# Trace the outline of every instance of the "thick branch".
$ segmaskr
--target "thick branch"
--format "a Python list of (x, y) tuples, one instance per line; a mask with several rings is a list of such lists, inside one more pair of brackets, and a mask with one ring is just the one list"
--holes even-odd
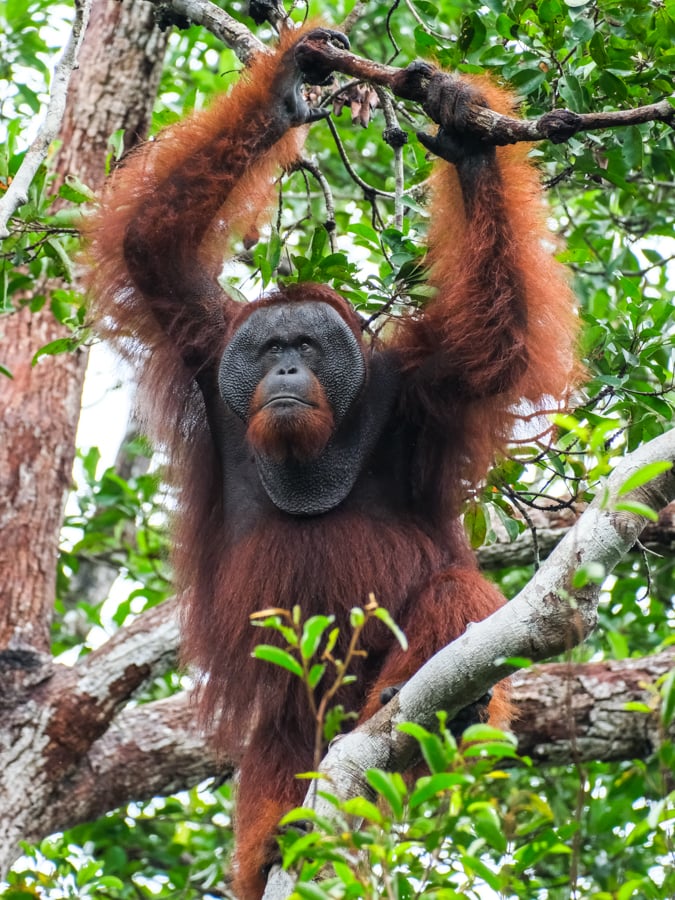
[[(675, 665), (675, 647), (652, 657), (581, 665), (555, 664), (537, 666), (514, 676), (513, 699), (516, 711), (514, 730), (519, 740), (519, 753), (533, 757), (538, 764), (565, 765), (575, 761), (607, 761), (649, 757), (662, 741), (658, 711), (648, 714), (624, 709), (629, 701), (653, 707), (654, 695), (649, 686)], [(54, 786), (45, 815), (34, 818), (28, 840), (38, 840), (50, 832), (93, 819), (118, 806), (186, 789), (208, 778), (225, 779), (233, 773), (233, 761), (215, 754), (209, 736), (199, 729), (194, 699), (187, 691), (161, 701), (125, 709), (113, 721), (107, 731), (92, 746), (75, 771)]]
[[(9, 650), (0, 655), (0, 795), (4, 800), (4, 815), (0, 816), (0, 877), (15, 857), (19, 840), (29, 837), (41, 837), (65, 823), (74, 821), (75, 805), (70, 809), (69, 793), (74, 780), (83, 783), (100, 767), (99, 754), (112, 751), (118, 731), (112, 720), (140, 686), (175, 662), (178, 633), (174, 601), (154, 608), (117, 633), (102, 647), (73, 668), (51, 663), (37, 654)], [(137, 752), (147, 753), (153, 744), (146, 737), (145, 743), (138, 745)], [(88, 801), (92, 809), (98, 808), (95, 789)], [(158, 731), (151, 740), (161, 741), (162, 736)], [(59, 810), (55, 808), (57, 796), (62, 804)], [(86, 803), (81, 795), (77, 802), (81, 806)]]
[[(675, 663), (675, 647), (650, 657), (579, 665), (567, 664), (553, 664), (538, 666), (514, 676), (513, 683), (516, 718), (513, 729), (518, 737), (518, 753), (531, 756), (536, 763), (555, 764), (594, 760), (605, 761), (645, 758), (650, 757), (664, 739), (658, 708), (652, 687), (658, 678), (671, 671)], [(652, 714), (625, 709), (627, 703), (637, 703), (653, 709)], [(671, 724), (670, 737), (675, 737), (675, 722)]]
[[(557, 144), (563, 142), (579, 132), (639, 124), (651, 121), (662, 121), (672, 125), (675, 121), (675, 109), (667, 98), (659, 102), (635, 109), (609, 112), (581, 114), (562, 109), (553, 110), (536, 119), (526, 121), (505, 116), (483, 107), (475, 106), (469, 111), (466, 127), (467, 131), (481, 138), (489, 144), (504, 145), (525, 141), (550, 140)], [(389, 87), (397, 96), (420, 103), (426, 100), (429, 77), (421, 72), (414, 78), (402, 78), (403, 70), (362, 58), (326, 42), (314, 45), (312, 49), (321, 59), (328, 62), (333, 70), (379, 85)]]
[(129, 626), (117, 632), (101, 647), (87, 656), (74, 668), (58, 667), (45, 690), (45, 703), (53, 708), (52, 720), (46, 731), (49, 738), (47, 753), (53, 766), (64, 771), (78, 763), (97, 739), (104, 733), (115, 715), (133, 696), (135, 692), (152, 678), (175, 666), (179, 641), (176, 600), (171, 600), (149, 610), (140, 616)]
[(52, 82), (49, 102), (44, 121), (35, 139), (28, 150), (14, 178), (0, 200), (0, 239), (9, 236), (8, 222), (17, 209), (27, 201), (29, 188), (52, 143), (59, 134), (65, 111), (67, 94), (72, 71), (76, 67), (78, 54), (88, 22), (92, 0), (75, 0), (75, 16), (70, 36), (62, 57), (55, 69)]
[(198, 725), (194, 698), (186, 692), (160, 701), (126, 709), (119, 714), (102, 737), (94, 743), (74, 774), (58, 784), (47, 813), (49, 822), (37, 822), (37, 831), (28, 837), (34, 841), (55, 830), (62, 830), (84, 821), (90, 821), (117, 807), (133, 801), (141, 801), (189, 788), (208, 778), (223, 780), (232, 774), (232, 765), (227, 760), (219, 759)]

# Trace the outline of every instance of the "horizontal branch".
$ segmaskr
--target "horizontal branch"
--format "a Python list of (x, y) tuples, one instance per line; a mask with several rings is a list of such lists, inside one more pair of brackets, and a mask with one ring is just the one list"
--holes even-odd
[(169, 600), (143, 613), (128, 626), (118, 631), (104, 644), (73, 667), (56, 666), (45, 688), (44, 705), (50, 709), (49, 722), (45, 729), (49, 742), (46, 752), (50, 765), (56, 773), (69, 771), (88, 753), (91, 746), (105, 732), (116, 713), (123, 708), (139, 689), (153, 678), (176, 665), (180, 637), (177, 613), (177, 600)]
[(123, 710), (102, 737), (94, 743), (76, 771), (58, 785), (46, 811), (49, 821), (40, 821), (31, 839), (37, 840), (52, 831), (65, 829), (82, 822), (94, 820), (109, 811), (133, 801), (142, 801), (188, 789), (209, 777), (223, 780), (233, 773), (232, 763), (219, 759), (198, 723), (194, 698), (186, 691), (169, 698)]
[[(504, 536), (499, 538), (496, 542), (480, 547), (476, 553), (480, 568), (484, 570), (493, 570), (533, 564), (535, 557), (534, 539), (532, 531), (529, 527), (513, 541), (509, 541), (504, 530)], [(661, 556), (675, 554), (675, 504), (671, 503), (660, 511), (658, 521), (648, 523), (632, 550), (639, 551), (647, 550)], [(551, 511), (550, 518), (556, 520), (556, 525), (551, 524), (545, 511), (539, 510), (530, 514), (536, 528), (537, 548), (540, 560), (546, 558), (563, 538), (578, 519), (573, 513), (560, 522), (561, 516), (558, 510)]]
[[(565, 142), (576, 133), (639, 124), (651, 121), (661, 121), (671, 124), (675, 123), (675, 108), (667, 98), (657, 103), (630, 110), (582, 114), (564, 109), (553, 110), (536, 119), (522, 120), (499, 114), (487, 108), (476, 105), (469, 108), (466, 124), (467, 131), (492, 144), (503, 145), (526, 141), (550, 140), (555, 143)], [(330, 43), (317, 41), (308, 46), (308, 52), (314, 54), (323, 63), (328, 63), (334, 71), (389, 88), (399, 97), (423, 104), (427, 97), (429, 78), (422, 73), (413, 78), (402, 78), (404, 70), (362, 58)]]
[[(646, 759), (654, 753), (664, 738), (653, 684), (675, 667), (675, 646), (663, 652), (649, 657), (583, 664), (544, 664), (522, 671), (513, 677), (513, 698), (516, 711), (513, 729), (518, 738), (518, 753), (532, 757), (536, 764), (565, 765), (574, 762)], [(625, 708), (628, 703), (640, 704), (652, 711), (648, 713)], [(675, 722), (672, 722), (670, 738), (675, 738)]]
[[(662, 653), (643, 658), (587, 664), (551, 664), (535, 666), (514, 676), (512, 700), (515, 708), (513, 729), (518, 738), (519, 753), (530, 756), (540, 765), (563, 765), (588, 760), (607, 761), (646, 758), (654, 752), (661, 737), (657, 709), (652, 715), (625, 709), (627, 702), (653, 707), (654, 696), (649, 686), (675, 666), (675, 647)], [(51, 831), (62, 830), (96, 818), (117, 807), (183, 790), (211, 777), (221, 781), (233, 774), (234, 761), (215, 753), (209, 734), (199, 728), (193, 695), (185, 691), (166, 699), (125, 709), (114, 720), (109, 730), (93, 745), (76, 770), (53, 788), (45, 815), (33, 819), (33, 830), (26, 839), (38, 840)]]

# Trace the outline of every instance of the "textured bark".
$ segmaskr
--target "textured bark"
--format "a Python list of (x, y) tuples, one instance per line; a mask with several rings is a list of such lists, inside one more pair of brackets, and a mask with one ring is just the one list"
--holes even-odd
[[(530, 564), (534, 562), (535, 554), (533, 534), (529, 528), (515, 540), (510, 543), (503, 528), (501, 535), (497, 523), (498, 538), (497, 542), (482, 547), (476, 552), (481, 569), (490, 570)], [(536, 527), (537, 547), (540, 560), (545, 559), (554, 549), (578, 519), (578, 514), (571, 510), (553, 510), (549, 515), (544, 511), (530, 511), (530, 517)], [(658, 521), (647, 525), (639, 536), (639, 543), (634, 544), (633, 551), (649, 550), (661, 556), (671, 556), (675, 551), (675, 503), (671, 503), (659, 512)]]
[(58, 160), (58, 169), (62, 174), (72, 173), (96, 189), (101, 185), (104, 177), (104, 162), (110, 136), (120, 129), (125, 129), (125, 148), (129, 148), (147, 136), (155, 97), (159, 83), (168, 34), (155, 27), (152, 6), (143, 0), (95, 0), (87, 33), (80, 54), (78, 71), (73, 75), (61, 137), (63, 143)]
[[(514, 729), (518, 737), (518, 753), (531, 756), (535, 763), (556, 764), (593, 760), (605, 761), (648, 758), (665, 739), (653, 688), (658, 678), (672, 670), (675, 663), (675, 647), (664, 652), (647, 658), (578, 665), (566, 664), (552, 664), (536, 667), (520, 674), (514, 680), (514, 690), (517, 713)], [(652, 714), (625, 709), (627, 703), (639, 703), (651, 708)], [(670, 740), (675, 737), (675, 722), (669, 733)]]
[[(675, 110), (670, 102), (672, 96), (659, 102), (635, 109), (583, 114), (564, 109), (555, 109), (534, 120), (514, 119), (477, 104), (470, 106), (463, 128), (490, 144), (501, 146), (524, 141), (550, 140), (554, 143), (563, 143), (579, 132), (634, 125), (652, 121), (661, 121), (671, 124), (675, 119)], [(389, 87), (397, 97), (425, 104), (432, 68), (401, 69), (359, 57), (335, 44), (322, 41), (306, 47), (307, 58), (318, 66), (326, 65), (334, 72), (340, 72), (369, 83)]]
[[(193, 710), (183, 718), (180, 731), (170, 716), (161, 725), (149, 706), (127, 711), (117, 719), (136, 691), (152, 678), (175, 666), (179, 636), (175, 602), (168, 602), (145, 613), (74, 667), (59, 666), (48, 656), (22, 651), (0, 651), (0, 795), (3, 799), (0, 821), (0, 878), (19, 853), (19, 840), (34, 840), (102, 812), (134, 796), (135, 791), (140, 797), (174, 788), (182, 776), (184, 787), (214, 773), (215, 762), (203, 745), (195, 752), (198, 735)], [(171, 734), (178, 743), (161, 764), (157, 760)], [(132, 736), (130, 723), (140, 718), (145, 725)], [(120, 768), (126, 763), (136, 766), (123, 777)]]
[(55, 797), (55, 807), (50, 812), (54, 820), (52, 828), (60, 830), (84, 821), (91, 821), (112, 809), (133, 801), (140, 801), (186, 789), (210, 777), (225, 780), (233, 771), (231, 763), (217, 757), (208, 741), (196, 724), (195, 708), (191, 696), (186, 693), (150, 704), (128, 708), (115, 718), (114, 725), (93, 745), (74, 777), (65, 784), (60, 785)]
[[(82, 350), (73, 354), (44, 357), (35, 368), (30, 364), (39, 347), (66, 335), (65, 329), (53, 318), (47, 303), (43, 311), (33, 314), (26, 308), (2, 320), (0, 331), (3, 364), (14, 374), (12, 379), (3, 379), (3, 413), (0, 435), (0, 581), (0, 648), (48, 650), (54, 595), (55, 566), (64, 501), (70, 482), (86, 355)], [(73, 73), (61, 135), (62, 145), (56, 167), (60, 179), (72, 173), (93, 187), (99, 187), (104, 177), (105, 151), (110, 133), (126, 127), (128, 144), (146, 132), (161, 71), (166, 38), (153, 26), (151, 6), (141, 0), (119, 3), (114, 0), (96, 0), (79, 58), (79, 70)]]
[[(0, 791), (11, 814), (0, 820), (0, 873), (18, 855), (18, 839), (38, 840), (51, 832), (93, 819), (120, 805), (187, 788), (208, 777), (225, 778), (232, 773), (232, 761), (215, 756), (206, 734), (198, 729), (192, 697), (186, 693), (154, 703), (120, 709), (138, 684), (171, 664), (178, 638), (174, 603), (145, 614), (75, 669), (38, 665), (26, 670), (22, 697), (6, 680), (0, 655), (0, 745), (3, 765), (0, 771)], [(651, 686), (675, 665), (675, 648), (649, 658), (580, 665), (554, 664), (537, 666), (516, 676), (513, 697), (518, 716), (514, 724), (520, 753), (530, 755), (539, 765), (563, 765), (592, 759), (606, 761), (649, 757), (664, 739)], [(629, 701), (644, 704), (655, 710), (651, 714), (624, 709)]]
[(31, 358), (40, 347), (64, 335), (64, 329), (46, 312), (33, 315), (26, 309), (2, 320), (0, 334), (4, 362), (13, 374), (13, 380), (3, 378), (3, 412), (0, 427), (0, 531), (3, 536), (0, 546), (0, 648), (31, 648), (43, 652), (49, 649), (49, 634), (54, 598), (55, 567), (65, 495), (70, 483), (85, 357), (82, 352), (43, 359), (37, 367), (31, 367)]

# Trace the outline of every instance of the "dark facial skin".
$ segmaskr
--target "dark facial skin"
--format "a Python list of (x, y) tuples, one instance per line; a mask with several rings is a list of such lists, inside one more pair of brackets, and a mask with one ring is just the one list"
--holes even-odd
[(296, 302), (260, 308), (251, 314), (234, 334), (223, 355), (219, 379), (221, 394), (233, 411), (245, 422), (263, 405), (273, 410), (292, 412), (294, 407), (314, 404), (312, 389), (316, 378), (321, 386), (338, 425), (359, 395), (365, 378), (365, 365), (361, 348), (354, 335), (339, 314), (329, 304)]
[(261, 360), (265, 373), (254, 395), (254, 410), (265, 409), (281, 414), (286, 411), (292, 414), (293, 410), (299, 407), (316, 405), (312, 396), (315, 383), (313, 375), (323, 355), (323, 348), (308, 335), (287, 334), (278, 336), (268, 341)]
[[(336, 309), (321, 301), (292, 301), (256, 309), (233, 335), (222, 357), (219, 380), (221, 396), (247, 427), (246, 438), (254, 457), (260, 483), (268, 497), (278, 509), (295, 516), (319, 515), (333, 509), (348, 497), (378, 439), (391, 410), (398, 382), (385, 360), (371, 366), (367, 380), (363, 346)], [(371, 395), (373, 391), (378, 399), (377, 405)]]

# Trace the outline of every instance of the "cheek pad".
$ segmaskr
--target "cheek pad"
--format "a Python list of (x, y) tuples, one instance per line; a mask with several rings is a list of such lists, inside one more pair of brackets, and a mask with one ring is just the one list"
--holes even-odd
[(316, 373), (325, 391), (328, 400), (338, 421), (342, 420), (360, 393), (365, 377), (365, 365), (361, 349), (350, 330), (345, 325), (343, 329), (330, 328), (323, 338), (324, 345), (329, 348), (317, 368)]
[(257, 349), (260, 344), (260, 339), (256, 329), (250, 328), (247, 321), (234, 335), (226, 347), (222, 357), (219, 372), (219, 388), (222, 398), (242, 421), (248, 421), (250, 405), (253, 394), (263, 374), (257, 359)]

